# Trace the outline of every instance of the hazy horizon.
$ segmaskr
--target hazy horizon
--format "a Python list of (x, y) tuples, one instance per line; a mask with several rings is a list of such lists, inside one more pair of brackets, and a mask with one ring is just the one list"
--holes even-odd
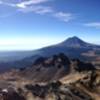
[(47, 46), (59, 43), (70, 37), (75, 36), (76, 36), (87, 42), (100, 45), (100, 16), (99, 12), (100, 6), (100, 1), (98, 0), (50, 0), (0, 0), (0, 51), (25, 50), (32, 50), (41, 48)]
[[(11, 44), (5, 45), (9, 47), (8, 48), (6, 47), (5, 49), (3, 48), (0, 49), (0, 52), (11, 52), (15, 51), (13, 52), (17, 51), (15, 52), (24, 51), (31, 51), (40, 49), (46, 47), (58, 44), (68, 39), (69, 38), (76, 37), (78, 36), (70, 36), (72, 37), (68, 37), (63, 40), (63, 39), (58, 41), (54, 41), (50, 43), (46, 44), (44, 42), (44, 44), (40, 46), (41, 45), (37, 44), (37, 47), (34, 47), (34, 44), (28, 43), (30, 44), (25, 43), (27, 44), (21, 44), (22, 42), (20, 44), (20, 40), (19, 43), (18, 41), (19, 45), (17, 44), (18, 45), (9, 45)], [(85, 42), (90, 43), (96, 45), (100, 45), (100, 44), (94, 43), (95, 42), (86, 41), (83, 39), (79, 37), (78, 38)], [(40, 41), (36, 42), (37, 43), (40, 43), (42, 41), (38, 42)], [(24, 48), (20, 46), (26, 46)], [(48, 42), (52, 41), (52, 39), (49, 41)], [(1, 48), (3, 46), (2, 44)], [(40, 38), (40, 40), (41, 40), (41, 39)], [(24, 42), (25, 42), (25, 41), (24, 40)], [(34, 43), (34, 42), (33, 41), (33, 43)]]

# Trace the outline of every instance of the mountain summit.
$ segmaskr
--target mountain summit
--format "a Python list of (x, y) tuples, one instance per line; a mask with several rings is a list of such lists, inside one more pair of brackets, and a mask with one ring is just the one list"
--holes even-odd
[[(5, 59), (3, 58), (1, 58), (0, 61), (0, 66), (4, 66), (0, 68), (0, 70), (4, 70), (8, 68), (8, 69), (12, 67), (10, 66), (21, 67), (32, 66), (33, 63), (37, 58), (42, 56), (43, 57), (49, 57), (56, 54), (63, 53), (69, 57), (70, 58), (77, 58), (83, 61), (85, 61), (85, 60), (93, 62), (95, 59), (95, 63), (96, 62), (100, 62), (100, 45), (96, 45), (89, 43), (86, 42), (75, 36), (70, 38), (69, 38), (62, 42), (55, 45), (53, 45), (39, 49), (38, 50), (30, 51), (25, 54), (24, 52), (24, 55), (21, 51), (21, 53), (16, 53), (17, 57), (19, 57), (19, 60), (16, 61), (15, 58), (16, 58), (15, 54), (14, 56), (10, 55), (7, 60), (8, 61), (3, 63), (2, 64), (1, 59)], [(17, 55), (21, 55), (22, 60), (21, 58), (20, 60), (20, 56)], [(97, 67), (98, 65), (100, 66), (98, 63), (97, 63)], [(12, 59), (13, 57), (13, 61)]]
[(87, 47), (91, 44), (85, 42), (79, 38), (75, 36), (70, 38), (69, 38), (61, 43), (61, 45), (69, 47)]

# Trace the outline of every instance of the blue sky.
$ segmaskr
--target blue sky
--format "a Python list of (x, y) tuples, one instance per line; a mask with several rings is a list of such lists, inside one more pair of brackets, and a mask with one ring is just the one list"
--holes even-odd
[(99, 44), (100, 44), (100, 0), (0, 0), (0, 50), (22, 50), (26, 49), (26, 50), (39, 48), (58, 43), (69, 37), (73, 36), (77, 36), (84, 40), (88, 42)]

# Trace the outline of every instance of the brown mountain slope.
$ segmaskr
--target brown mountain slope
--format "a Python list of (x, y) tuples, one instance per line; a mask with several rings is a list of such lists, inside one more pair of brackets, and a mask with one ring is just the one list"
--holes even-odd
[[(4, 82), (8, 82), (10, 84), (6, 86), (7, 87), (1, 89), (0, 92), (0, 100), (32, 100), (99, 100), (100, 92), (100, 71), (96, 70), (95, 72), (91, 71), (87, 73), (85, 72), (77, 73), (76, 75), (74, 74), (70, 76), (66, 76), (58, 81), (55, 81), (47, 83), (41, 83), (35, 84), (27, 80), (28, 81), (23, 80), (19, 81), (18, 80), (14, 82), (8, 81), (7, 80)], [(69, 77), (73, 77), (71, 79), (67, 78)], [(78, 77), (76, 80), (76, 76)], [(79, 76), (83, 75), (82, 76), (82, 77)], [(13, 98), (17, 97), (16, 98), (16, 99)]]
[(32, 67), (11, 70), (10, 72), (7, 72), (1, 75), (0, 76), (0, 100), (99, 100), (100, 90), (100, 70), (95, 69), (95, 68), (92, 64), (88, 63), (81, 62), (80, 60), (76, 59), (70, 60), (72, 59), (68, 59), (68, 57), (61, 53), (59, 55), (55, 55), (51, 57), (47, 58), (40, 58), (36, 60)]

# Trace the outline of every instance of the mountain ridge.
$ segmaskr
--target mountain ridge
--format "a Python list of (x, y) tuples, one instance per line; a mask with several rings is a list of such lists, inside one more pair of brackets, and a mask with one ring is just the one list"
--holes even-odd
[[(70, 58), (77, 58), (83, 61), (91, 62), (95, 63), (94, 62), (98, 63), (95, 65), (100, 66), (99, 60), (100, 58), (100, 46), (98, 45), (96, 45), (85, 42), (79, 38), (75, 36), (70, 38), (69, 38), (62, 42), (57, 44), (46, 47), (32, 51), (27, 53), (27, 56), (25, 56), (21, 55), (24, 57), (20, 57), (23, 59), (18, 59), (14, 61), (14, 57), (12, 56), (11, 56), (13, 59), (13, 61), (9, 61), (11, 60), (10, 58), (10, 54), (8, 60), (7, 64), (5, 61), (4, 63), (0, 62), (0, 66), (4, 66), (2, 68), (20, 67), (18, 68), (23, 67), (32, 66), (33, 62), (39, 57), (49, 57), (53, 55), (61, 53), (61, 52), (68, 56)], [(17, 52), (16, 55), (19, 55)]]
[(46, 58), (38, 58), (35, 62), (32, 67), (28, 68), (25, 68), (16, 70), (12, 70), (1, 75), (0, 76), (0, 100), (24, 100), (99, 100), (100, 88), (100, 71), (96, 69), (95, 68), (91, 63), (86, 63), (81, 61), (77, 59), (70, 60), (65, 54), (61, 53), (57, 55), (53, 55), (52, 57)]
[(60, 45), (68, 47), (74, 47), (83, 48), (92, 47), (96, 47), (96, 46), (100, 48), (100, 45), (90, 43), (86, 42), (78, 37), (76, 36), (72, 36), (74, 37), (70, 37), (65, 40), (57, 45)]

